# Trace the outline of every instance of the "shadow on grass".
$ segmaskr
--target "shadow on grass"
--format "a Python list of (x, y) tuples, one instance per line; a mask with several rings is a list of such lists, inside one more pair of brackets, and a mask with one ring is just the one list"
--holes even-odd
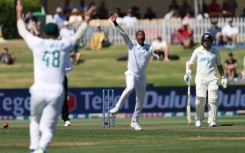
[(232, 126), (236, 124), (234, 124), (222, 124), (219, 126)]

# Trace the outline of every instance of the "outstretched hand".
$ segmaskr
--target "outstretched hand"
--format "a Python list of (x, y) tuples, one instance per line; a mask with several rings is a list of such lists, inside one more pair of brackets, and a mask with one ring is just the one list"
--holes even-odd
[(96, 6), (92, 5), (86, 13), (85, 11), (85, 16), (90, 16), (95, 13), (96, 9)]
[(84, 13), (85, 17), (85, 22), (89, 23), (90, 20), (92, 15), (96, 12), (96, 8), (93, 4), (86, 13), (85, 11), (85, 15)]
[(159, 56), (162, 56), (160, 55), (164, 56), (164, 52), (160, 50), (156, 50), (153, 52)]
[(17, 0), (16, 11), (18, 12), (22, 12), (22, 7), (21, 0)]
[(17, 0), (16, 8), (17, 20), (20, 19), (22, 19), (21, 14), (22, 16), (22, 9), (23, 9), (22, 5), (21, 0)]
[(110, 12), (109, 15), (110, 18), (113, 23), (116, 22), (116, 17), (114, 13), (115, 12)]

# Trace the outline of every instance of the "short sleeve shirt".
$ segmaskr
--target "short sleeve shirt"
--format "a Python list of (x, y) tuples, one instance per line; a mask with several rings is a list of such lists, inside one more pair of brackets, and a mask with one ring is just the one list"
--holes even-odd
[(214, 48), (210, 48), (209, 50), (204, 49), (202, 46), (194, 50), (191, 57), (189, 61), (190, 64), (197, 64), (197, 70), (196, 75), (203, 77), (209, 78), (212, 79), (217, 79), (216, 69), (216, 65), (222, 65), (221, 62), (219, 51)]
[(134, 40), (130, 40), (128, 46), (128, 70), (134, 73), (135, 74), (140, 75), (144, 75), (145, 73), (146, 68), (150, 60), (150, 57), (154, 54), (154, 50), (152, 46), (147, 44), (143, 45), (145, 46), (141, 46)]

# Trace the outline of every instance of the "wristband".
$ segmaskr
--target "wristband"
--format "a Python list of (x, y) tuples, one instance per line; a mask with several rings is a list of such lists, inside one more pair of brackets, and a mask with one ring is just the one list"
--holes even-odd
[(192, 72), (192, 70), (188, 70), (190, 69), (186, 70), (187, 75), (188, 74), (191, 74)]

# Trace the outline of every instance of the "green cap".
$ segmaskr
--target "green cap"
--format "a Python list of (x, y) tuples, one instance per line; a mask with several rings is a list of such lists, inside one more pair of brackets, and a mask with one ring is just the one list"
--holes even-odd
[(59, 34), (59, 29), (57, 25), (58, 24), (53, 23), (49, 23), (45, 25), (44, 26), (42, 30), (45, 34), (52, 36), (58, 36)]

